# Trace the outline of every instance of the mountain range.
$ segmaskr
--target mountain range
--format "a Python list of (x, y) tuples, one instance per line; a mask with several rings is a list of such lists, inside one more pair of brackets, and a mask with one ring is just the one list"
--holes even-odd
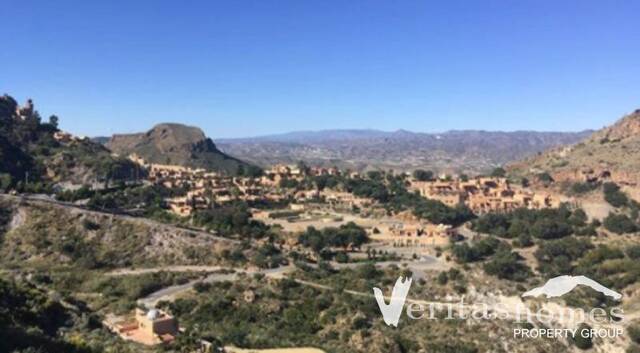
[(326, 130), (322, 131), (301, 131), (282, 134), (248, 138), (218, 139), (217, 144), (221, 150), (240, 159), (262, 166), (278, 163), (292, 163), (303, 161), (313, 165), (336, 166), (358, 170), (379, 169), (409, 170), (420, 168), (443, 172), (470, 173), (484, 173), (498, 166), (531, 156), (550, 148), (575, 143), (592, 134), (591, 130), (576, 132), (547, 132), (527, 131), (499, 132), (472, 130), (449, 131), (441, 133), (424, 133), (401, 130), (390, 132), (375, 130)]

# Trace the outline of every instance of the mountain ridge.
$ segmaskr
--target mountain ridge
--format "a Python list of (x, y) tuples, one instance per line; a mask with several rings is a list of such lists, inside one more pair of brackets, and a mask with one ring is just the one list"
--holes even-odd
[(367, 129), (334, 129), (317, 131), (298, 131), (282, 134), (232, 139), (218, 139), (218, 145), (222, 151), (259, 165), (267, 165), (277, 163), (294, 163), (301, 160), (314, 165), (336, 166), (358, 170), (377, 169), (409, 170), (419, 168), (445, 172), (485, 173), (493, 168), (543, 151), (551, 147), (574, 143), (591, 134), (593, 130), (587, 130), (580, 132), (543, 132), (531, 131), (497, 132), (478, 130), (454, 130), (438, 133), (411, 132), (406, 130), (386, 131)]

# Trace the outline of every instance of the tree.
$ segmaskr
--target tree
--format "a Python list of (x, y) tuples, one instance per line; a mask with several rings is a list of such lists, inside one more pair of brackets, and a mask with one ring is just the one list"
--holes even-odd
[(55, 129), (58, 129), (59, 119), (56, 115), (52, 115), (49, 117), (49, 121), (48, 124)]
[(535, 237), (541, 239), (555, 239), (567, 236), (571, 234), (572, 230), (570, 226), (565, 223), (562, 223), (552, 219), (541, 218), (535, 222), (530, 230), (530, 234)]
[(417, 169), (413, 171), (413, 178), (419, 181), (428, 181), (433, 180), (434, 175), (432, 171), (425, 170), (419, 169)]
[(491, 174), (492, 177), (505, 177), (506, 175), (506, 171), (505, 169), (501, 167), (494, 168)]

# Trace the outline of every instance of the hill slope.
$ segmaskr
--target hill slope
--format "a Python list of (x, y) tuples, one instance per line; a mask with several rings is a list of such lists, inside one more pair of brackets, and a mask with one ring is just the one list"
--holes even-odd
[(135, 165), (127, 160), (114, 157), (104, 146), (86, 139), (82, 139), (60, 132), (57, 126), (58, 118), (54, 116), (50, 117), (48, 122), (43, 122), (30, 100), (21, 108), (11, 96), (5, 95), (0, 98), (0, 190), (15, 188), (20, 190), (39, 191), (54, 183), (66, 186), (88, 184), (99, 184), (106, 180), (128, 180), (134, 173)]
[(200, 128), (172, 123), (163, 123), (155, 126), (146, 133), (126, 134), (118, 134), (111, 137), (106, 146), (113, 151), (123, 156), (135, 153), (151, 163), (181, 165), (196, 168), (202, 168), (235, 174), (240, 166), (247, 166), (247, 164), (235, 158), (229, 156), (219, 151), (211, 139), (207, 138)]
[(612, 125), (596, 132), (585, 139), (574, 145), (553, 149), (541, 154), (513, 164), (509, 169), (514, 173), (527, 175), (545, 172), (549, 173), (556, 181), (584, 181), (600, 179), (609, 179), (621, 185), (635, 186), (640, 185), (640, 109), (625, 116)]
[(468, 173), (481, 173), (511, 161), (520, 159), (551, 147), (573, 143), (589, 135), (591, 131), (572, 133), (523, 131), (509, 132), (468, 131), (451, 131), (439, 134), (425, 133), (416, 133), (403, 130), (388, 132), (373, 130), (329, 130), (325, 131), (307, 131), (251, 138), (218, 140), (221, 150), (257, 164), (288, 163), (302, 160), (311, 164), (334, 165), (358, 169), (377, 168), (390, 168), (398, 170), (408, 170), (417, 168)]

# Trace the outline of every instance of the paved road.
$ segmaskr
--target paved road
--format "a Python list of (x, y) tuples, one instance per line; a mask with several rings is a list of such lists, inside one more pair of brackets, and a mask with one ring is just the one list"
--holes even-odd
[[(254, 270), (239, 270), (227, 269), (234, 272), (226, 272), (212, 273), (201, 279), (194, 280), (184, 284), (167, 287), (150, 294), (147, 296), (138, 300), (138, 303), (148, 308), (154, 308), (159, 301), (173, 301), (177, 296), (190, 290), (198, 283), (208, 283), (228, 281), (234, 281), (238, 280), (241, 274), (252, 275), (260, 273), (271, 278), (282, 278), (288, 273), (293, 271), (295, 267), (290, 265), (272, 269)], [(124, 275), (131, 274), (131, 272), (120, 272), (120, 275)], [(221, 267), (217, 270), (223, 270)]]

